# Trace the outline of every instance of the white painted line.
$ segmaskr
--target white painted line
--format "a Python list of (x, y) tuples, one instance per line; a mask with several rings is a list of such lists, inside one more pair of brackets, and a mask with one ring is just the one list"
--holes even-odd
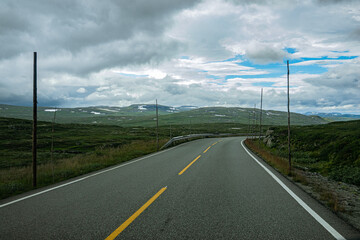
[(292, 191), (275, 175), (266, 167), (253, 156), (247, 149), (242, 142), (246, 141), (244, 139), (241, 143), (242, 146), (247, 153), (264, 169), (280, 186), (290, 194), (290, 196), (294, 198), (311, 216), (318, 222), (333, 236), (338, 240), (347, 240), (339, 233), (330, 225), (313, 210), (303, 201)]
[(172, 150), (176, 148), (181, 145), (178, 145), (178, 146), (158, 152), (154, 153), (138, 159), (127, 162), (109, 169), (104, 170), (93, 174), (89, 175), (61, 185), (51, 188), (45, 190), (16, 200), (0, 205), (0, 208), (5, 207), (12, 204), (16, 203), (35, 196), (40, 195), (53, 190), (64, 187), (71, 184), (85, 180), (85, 179), (93, 177), (103, 173), (111, 171), (128, 165), (136, 162), (141, 161), (145, 159), (150, 158), (159, 154)]

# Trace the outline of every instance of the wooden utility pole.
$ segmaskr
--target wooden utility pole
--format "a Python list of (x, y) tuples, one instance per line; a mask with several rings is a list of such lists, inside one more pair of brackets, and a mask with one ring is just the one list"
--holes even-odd
[(260, 117), (259, 126), (260, 124), (259, 131), (259, 143), (260, 145), (260, 140), (262, 132), (262, 108), (263, 92), (263, 88), (261, 88), (261, 98), (260, 113)]
[(289, 66), (289, 60), (287, 60), (287, 90), (288, 106), (287, 104), (288, 110), (288, 152), (289, 168), (289, 172), (291, 175), (291, 155), (290, 138), (290, 105), (289, 88), (289, 73), (290, 75)]
[(158, 122), (158, 109), (157, 98), (156, 101), (156, 137), (157, 147), (157, 151), (159, 151), (159, 137)]
[(33, 187), (35, 188), (37, 184), (37, 52), (34, 52), (34, 57), (33, 64), (34, 62), (33, 69), (33, 131), (32, 138), (33, 136), (32, 150), (33, 160), (32, 164), (33, 172)]

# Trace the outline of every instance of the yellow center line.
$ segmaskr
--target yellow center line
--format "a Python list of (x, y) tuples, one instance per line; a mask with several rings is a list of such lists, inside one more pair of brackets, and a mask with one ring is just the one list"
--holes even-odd
[(182, 175), (191, 165), (201, 157), (201, 155), (200, 155), (196, 158), (189, 164), (180, 172), (179, 171), (178, 175)]
[(112, 240), (116, 238), (119, 234), (137, 218), (140, 214), (156, 200), (167, 188), (168, 187), (165, 187), (161, 189), (149, 200), (138, 210), (129, 218), (119, 227), (104, 240)]
[(213, 146), (218, 143), (216, 142), (211, 145)]
[(212, 147), (210, 146), (204, 151), (202, 152), (205, 153)]

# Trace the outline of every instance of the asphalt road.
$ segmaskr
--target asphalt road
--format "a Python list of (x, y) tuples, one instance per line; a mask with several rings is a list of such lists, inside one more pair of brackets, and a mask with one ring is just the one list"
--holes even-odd
[[(161, 239), (308, 239), (333, 239), (337, 236), (342, 236), (346, 239), (356, 239), (360, 234), (310, 197), (296, 186), (271, 169), (267, 172), (260, 164), (268, 166), (259, 159), (259, 163), (245, 151), (241, 144), (242, 138), (207, 139), (197, 140), (179, 146), (102, 171), (84, 176), (65, 182), (0, 201), (0, 239), (107, 239)], [(321, 221), (308, 212), (313, 210), (333, 231), (321, 225)], [(309, 207), (308, 211), (294, 199), (298, 197)], [(283, 188), (287, 188), (297, 196), (292, 196)]]

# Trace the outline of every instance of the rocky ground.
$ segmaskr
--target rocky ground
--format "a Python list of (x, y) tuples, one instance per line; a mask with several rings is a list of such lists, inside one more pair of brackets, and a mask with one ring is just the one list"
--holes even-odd
[(301, 171), (301, 173), (306, 179), (307, 184), (296, 182), (297, 185), (316, 199), (333, 211), (334, 211), (334, 206), (335, 204), (335, 213), (344, 220), (359, 230), (360, 230), (360, 187), (354, 185), (348, 184), (341, 182), (337, 182), (329, 179), (317, 173), (306, 171)]

